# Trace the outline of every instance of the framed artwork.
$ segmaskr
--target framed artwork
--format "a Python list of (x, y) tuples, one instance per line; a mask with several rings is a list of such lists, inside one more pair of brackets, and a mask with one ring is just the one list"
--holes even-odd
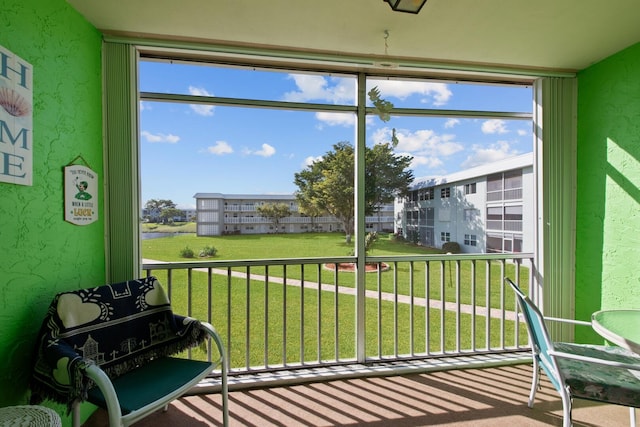
[(69, 222), (76, 225), (87, 225), (95, 222), (98, 218), (98, 177), (96, 173), (87, 166), (74, 164), (69, 164), (64, 169), (64, 187), (65, 221)]

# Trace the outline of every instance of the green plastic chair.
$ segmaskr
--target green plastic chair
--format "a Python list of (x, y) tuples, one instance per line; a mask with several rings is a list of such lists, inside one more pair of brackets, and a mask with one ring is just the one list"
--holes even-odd
[(505, 281), (514, 291), (529, 333), (533, 356), (533, 375), (528, 406), (533, 407), (536, 391), (539, 386), (540, 370), (543, 370), (561, 397), (563, 406), (563, 426), (568, 427), (572, 425), (571, 411), (573, 398), (579, 398), (594, 401), (621, 405), (630, 407), (630, 424), (635, 427), (635, 408), (640, 407), (640, 356), (621, 347), (555, 342), (551, 341), (543, 316), (537, 307), (514, 282), (506, 277)]

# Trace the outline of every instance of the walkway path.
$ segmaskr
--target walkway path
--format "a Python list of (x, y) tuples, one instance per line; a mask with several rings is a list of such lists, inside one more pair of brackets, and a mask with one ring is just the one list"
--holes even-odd
[[(337, 286), (339, 294), (356, 295), (356, 289), (351, 287)], [(473, 306), (468, 304), (460, 304), (460, 313), (467, 314), (472, 314), (473, 310)], [(442, 309), (442, 300), (429, 299), (429, 308)], [(393, 293), (383, 292), (380, 295), (382, 300), (394, 302), (396, 297)], [(293, 286), (300, 287), (302, 284), (302, 280), (289, 278), (285, 281), (288, 286)], [(411, 304), (411, 297), (406, 295), (398, 295), (396, 300), (400, 303)], [(336, 292), (336, 286), (331, 284), (321, 284), (321, 291)], [(413, 297), (414, 305), (424, 307), (426, 306), (426, 298)], [(451, 302), (444, 302), (444, 309), (450, 311), (456, 311), (458, 304)], [(317, 282), (304, 281), (304, 288), (317, 290), (319, 286)], [(231, 270), (231, 276), (236, 278), (247, 279), (247, 273)], [(502, 313), (501, 309), (491, 308), (491, 318), (502, 318)], [(514, 311), (504, 311), (505, 320), (515, 320), (517, 316)], [(377, 291), (365, 290), (365, 296), (377, 300), (379, 295)], [(485, 307), (475, 307), (475, 314), (479, 316), (486, 316), (487, 310)], [(284, 278), (269, 276), (269, 283), (275, 283), (284, 284)], [(265, 275), (250, 274), (249, 279), (257, 281), (265, 281)], [(224, 275), (228, 274), (227, 269), (211, 269), (212, 274)], [(148, 259), (143, 259), (142, 262), (152, 264), (161, 264), (167, 262)], [(209, 268), (195, 268), (194, 271), (208, 272)]]

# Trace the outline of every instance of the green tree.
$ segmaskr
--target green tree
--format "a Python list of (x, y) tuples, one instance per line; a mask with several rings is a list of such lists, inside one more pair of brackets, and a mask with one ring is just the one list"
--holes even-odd
[(175, 217), (179, 217), (183, 216), (183, 212), (179, 209), (171, 207), (166, 207), (168, 208), (163, 208), (161, 212), (160, 213), (160, 219), (161, 217), (163, 223), (171, 223), (173, 222)]
[[(341, 142), (334, 145), (332, 150), (326, 153), (321, 160), (316, 161), (300, 172), (295, 174), (294, 182), (298, 188), (296, 197), (300, 206), (310, 206), (335, 216), (343, 225), (348, 244), (354, 231), (355, 211), (354, 186), (354, 172), (355, 158), (353, 146), (347, 142)], [(395, 197), (408, 194), (409, 188), (414, 179), (412, 171), (408, 170), (412, 157), (393, 154), (394, 144), (377, 144), (374, 148), (365, 147), (365, 215), (370, 215), (383, 204), (393, 201)]]
[[(162, 214), (163, 210), (168, 208), (175, 209), (177, 205), (172, 201), (168, 199), (149, 199), (145, 204), (145, 209), (147, 209), (148, 213), (147, 217), (151, 220), (155, 222), (160, 218), (162, 218)], [(182, 215), (181, 211), (178, 215)]]
[(257, 211), (264, 217), (271, 220), (274, 225), (276, 232), (280, 231), (279, 230), (280, 220), (291, 215), (290, 207), (284, 203), (268, 203), (257, 207)]
[(398, 142), (392, 143), (375, 144), (371, 149), (367, 149), (365, 157), (365, 180), (367, 208), (371, 210), (366, 213), (369, 215), (383, 205), (392, 202), (397, 196), (404, 196), (408, 194), (409, 188), (414, 179), (413, 173), (409, 168), (413, 158), (411, 156), (395, 155), (393, 151)]
[(298, 201), (299, 212), (304, 215), (310, 218), (311, 228), (312, 231), (316, 231), (317, 226), (316, 221), (317, 218), (324, 215), (326, 213), (319, 205), (312, 203), (308, 203), (304, 201)]
[(294, 182), (299, 189), (296, 193), (298, 208), (300, 213), (310, 217), (312, 230), (316, 229), (315, 221), (317, 217), (327, 214), (327, 212), (322, 203), (321, 199), (317, 193), (315, 186), (322, 178), (322, 173), (320, 168), (311, 166), (299, 173), (295, 174)]

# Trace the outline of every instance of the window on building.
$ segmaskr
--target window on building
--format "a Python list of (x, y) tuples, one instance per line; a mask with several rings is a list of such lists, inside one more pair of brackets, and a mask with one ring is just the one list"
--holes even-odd
[(481, 212), (477, 209), (473, 208), (467, 208), (469, 209), (464, 209), (464, 219), (466, 222), (473, 223), (477, 221)]
[(522, 252), (522, 235), (513, 233), (487, 233), (486, 242), (487, 248), (487, 252), (492, 253), (515, 253)]
[(464, 188), (465, 194), (466, 195), (471, 194), (475, 194), (476, 192), (476, 183), (467, 183), (469, 184), (465, 184)]
[(487, 177), (487, 201), (515, 200), (523, 198), (523, 184), (522, 170), (520, 169), (515, 170), (502, 173), (493, 174)]
[(423, 199), (421, 200), (433, 200), (434, 198), (434, 189), (435, 188), (431, 187), (422, 190), (422, 195)]
[(502, 192), (503, 184), (502, 173), (497, 173), (499, 174), (494, 174), (487, 176), (487, 201), (497, 201), (502, 200)]
[(514, 236), (513, 243), (513, 252), (516, 253), (521, 253), (522, 251), (522, 247), (523, 243), (522, 236)]
[(475, 235), (469, 234), (465, 234), (464, 237), (464, 245), (469, 246), (477, 246), (477, 236)]
[(441, 188), (440, 193), (440, 197), (443, 198), (449, 198), (450, 196), (450, 187), (443, 187), (445, 188)]
[(503, 228), (502, 219), (503, 221), (503, 208), (500, 206), (495, 207), (492, 206), (488, 207), (487, 206), (486, 227), (489, 230), (502, 230)]
[(510, 171), (504, 173), (504, 200), (522, 199), (522, 189), (523, 185), (522, 174), (522, 170), (518, 169), (519, 170)]
[(486, 239), (486, 251), (489, 253), (503, 253), (503, 241), (502, 236), (488, 233)]
[(450, 242), (450, 232), (441, 232), (441, 241), (444, 242)]
[(504, 211), (504, 229), (507, 231), (522, 231), (523, 227), (523, 221), (522, 206), (505, 206)]

